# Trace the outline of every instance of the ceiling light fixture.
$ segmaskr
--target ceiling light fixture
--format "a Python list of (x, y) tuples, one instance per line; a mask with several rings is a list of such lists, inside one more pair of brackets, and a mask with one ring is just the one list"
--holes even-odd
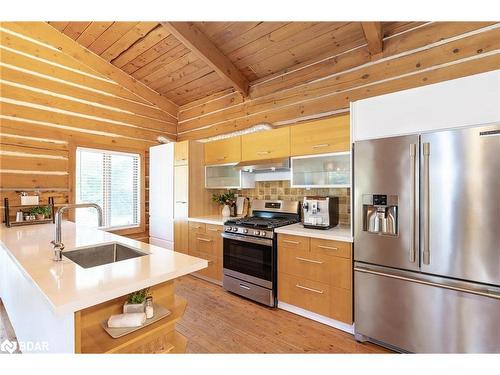
[(199, 142), (205, 143), (229, 138), (242, 135), (259, 132), (263, 131), (272, 130), (273, 128), (272, 124), (266, 123), (260, 123), (249, 128), (229, 133), (219, 135), (203, 139), (200, 139)]
[(170, 143), (171, 141), (167, 138), (163, 136), (158, 136), (157, 139), (158, 142), (164, 144)]

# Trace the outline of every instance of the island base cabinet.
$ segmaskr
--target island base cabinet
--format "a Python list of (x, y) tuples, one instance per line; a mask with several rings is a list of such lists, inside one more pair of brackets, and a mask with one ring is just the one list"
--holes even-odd
[(149, 288), (155, 303), (163, 306), (171, 311), (170, 315), (152, 324), (124, 336), (115, 339), (108, 335), (102, 326), (102, 322), (108, 319), (111, 315), (122, 313), (123, 304), (128, 296), (121, 297), (75, 312), (75, 353), (177, 353), (184, 352), (186, 347), (186, 339), (174, 329), (176, 322), (182, 318), (187, 304), (185, 299), (175, 295), (173, 281), (168, 281)]

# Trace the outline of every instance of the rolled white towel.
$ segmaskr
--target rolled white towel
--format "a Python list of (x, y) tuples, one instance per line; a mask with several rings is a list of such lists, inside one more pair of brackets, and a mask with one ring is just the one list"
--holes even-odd
[(108, 327), (113, 328), (121, 328), (136, 327), (140, 326), (144, 324), (146, 320), (146, 313), (127, 313), (123, 314), (112, 315), (108, 320)]

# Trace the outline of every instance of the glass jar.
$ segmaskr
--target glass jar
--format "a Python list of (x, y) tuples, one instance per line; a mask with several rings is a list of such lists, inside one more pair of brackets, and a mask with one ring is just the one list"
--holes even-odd
[(149, 319), (153, 317), (154, 315), (153, 299), (152, 296), (148, 296), (147, 298), (146, 296), (145, 308), (146, 318)]

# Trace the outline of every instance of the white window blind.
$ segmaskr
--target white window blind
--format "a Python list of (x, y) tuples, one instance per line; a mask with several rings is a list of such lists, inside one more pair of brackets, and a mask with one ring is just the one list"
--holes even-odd
[[(107, 228), (138, 226), (140, 222), (140, 155), (85, 148), (77, 148), (76, 157), (76, 203), (95, 203), (101, 206), (103, 213), (103, 225)], [(97, 221), (97, 214), (95, 209), (82, 209), (76, 209), (75, 218), (77, 223), (88, 225), (94, 225)]]

